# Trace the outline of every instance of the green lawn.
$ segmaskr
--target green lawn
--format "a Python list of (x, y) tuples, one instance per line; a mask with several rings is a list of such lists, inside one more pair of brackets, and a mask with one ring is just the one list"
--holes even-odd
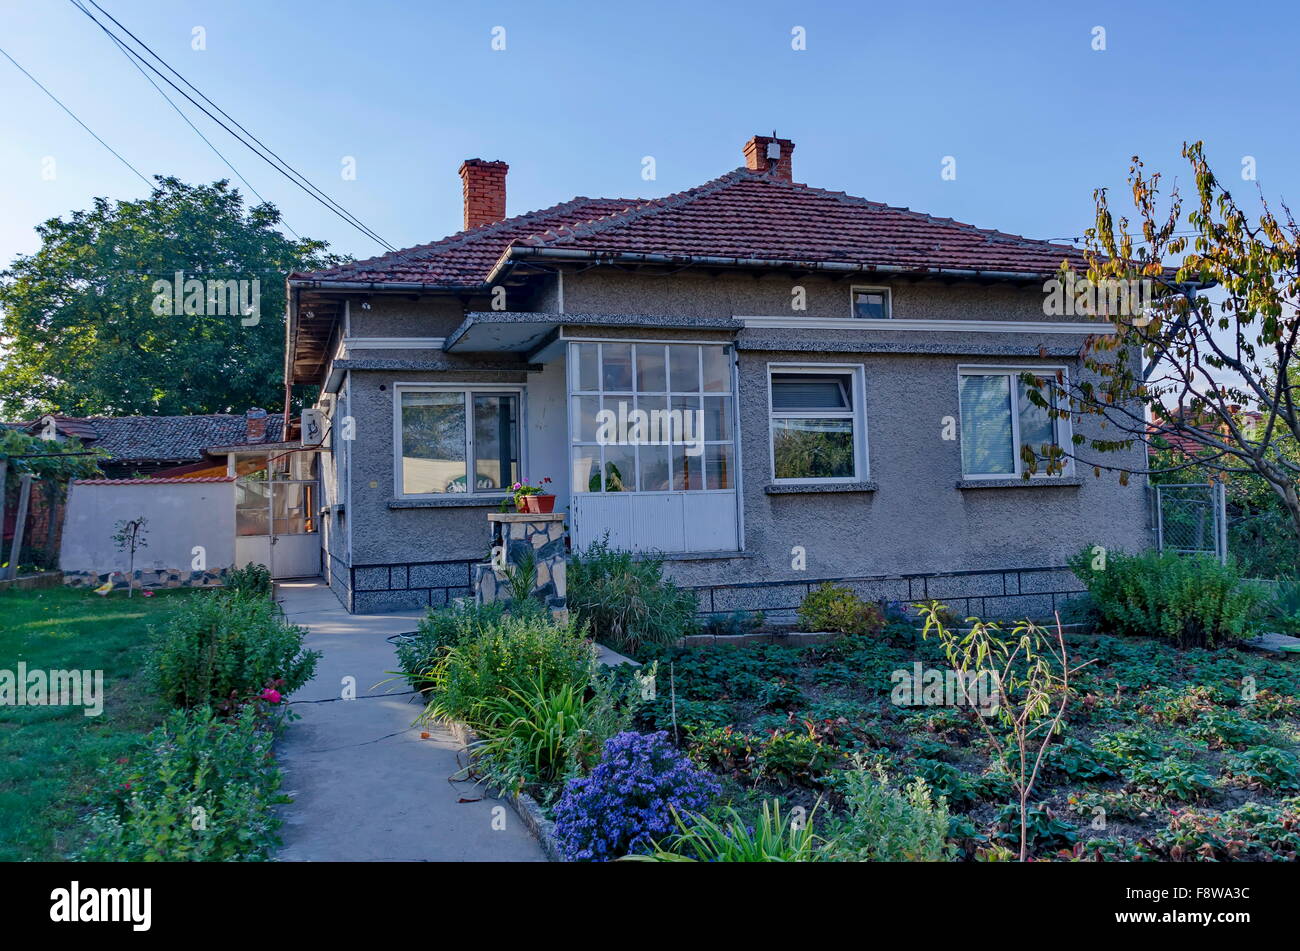
[(103, 671), (104, 709), (100, 716), (85, 716), (81, 707), (0, 706), (0, 861), (57, 860), (76, 850), (81, 840), (80, 814), (101, 765), (124, 754), (133, 740), (159, 723), (167, 709), (153, 698), (142, 668), (151, 625), (163, 623), (189, 591), (164, 591), (149, 599), (137, 595), (129, 601), (121, 591), (104, 598), (87, 591), (61, 588), (0, 593), (0, 669), (16, 671), (19, 661), (31, 668)]

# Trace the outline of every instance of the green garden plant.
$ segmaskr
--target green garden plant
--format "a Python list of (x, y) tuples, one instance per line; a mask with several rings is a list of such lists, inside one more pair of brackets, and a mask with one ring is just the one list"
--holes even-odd
[(1215, 648), (1233, 642), (1245, 634), (1251, 616), (1267, 601), (1267, 595), (1261, 587), (1244, 582), (1233, 565), (1225, 566), (1210, 556), (1147, 552), (1135, 556), (1111, 551), (1100, 558), (1092, 545), (1070, 559), (1070, 567), (1087, 588), (1104, 626), (1119, 635), (1163, 637), (1181, 647)]
[(194, 597), (183, 604), (169, 624), (154, 634), (148, 666), (161, 697), (170, 704), (187, 707), (208, 703), (239, 704), (270, 688), (282, 697), (295, 691), (313, 677), (320, 654), (303, 647), (307, 629), (287, 623), (276, 605), (267, 599), (214, 592)]
[(885, 627), (884, 617), (876, 604), (864, 601), (846, 587), (838, 586), (826, 581), (806, 595), (797, 611), (801, 626), (806, 631), (827, 631), (862, 636), (879, 634)]
[[(982, 716), (967, 707), (999, 759), (1007, 763), (1018, 798), (1020, 814), (1020, 861), (1028, 859), (1029, 835), (1029, 798), (1041, 771), (1049, 744), (1061, 729), (1062, 720), (1071, 696), (1070, 678), (1086, 665), (1072, 668), (1059, 618), (1054, 640), (1046, 630), (1027, 620), (1017, 623), (1006, 638), (1000, 625), (971, 618), (972, 626), (965, 634), (956, 634), (943, 623), (943, 606), (934, 601), (916, 606), (925, 620), (923, 639), (934, 633), (953, 669), (970, 676), (988, 679), (995, 685), (998, 703), (996, 718)], [(990, 726), (989, 720), (1000, 723), (1008, 732), (1006, 740)]]
[(625, 857), (629, 861), (686, 862), (808, 862), (818, 860), (821, 842), (814, 833), (813, 820), (817, 808), (805, 816), (801, 808), (782, 815), (780, 800), (764, 800), (759, 820), (751, 824), (733, 807), (723, 808), (721, 820), (695, 814), (682, 815), (673, 811), (678, 831), (656, 844), (650, 854)]
[(235, 568), (230, 571), (225, 581), (225, 590), (238, 595), (268, 598), (272, 596), (274, 587), (270, 571), (267, 566), (250, 562), (242, 568)]
[(477, 727), (475, 719), (482, 703), (499, 697), (511, 689), (526, 693), (539, 677), (550, 691), (559, 691), (564, 687), (585, 688), (591, 679), (597, 652), (573, 619), (561, 624), (545, 612), (521, 614), (503, 614), (476, 637), (448, 649), (426, 674), (430, 684), (429, 702), (420, 718), (465, 721)]
[(951, 857), (952, 849), (946, 841), (949, 824), (948, 806), (943, 798), (934, 799), (926, 782), (919, 777), (901, 789), (891, 784), (883, 767), (870, 768), (860, 759), (840, 779), (840, 788), (845, 798), (845, 811), (828, 827), (831, 839), (826, 851), (828, 859), (839, 861), (945, 861)]
[(568, 606), (590, 630), (593, 637), (617, 651), (643, 660), (643, 649), (671, 645), (693, 630), (697, 601), (694, 592), (681, 588), (663, 577), (661, 560), (647, 555), (615, 550), (603, 539), (572, 557), (567, 568)]
[(250, 706), (231, 719), (223, 721), (206, 705), (172, 712), (163, 724), (142, 738), (133, 754), (105, 768), (95, 807), (86, 820), (92, 837), (77, 858), (86, 861), (266, 861), (279, 843), (275, 806), (291, 801), (279, 792), (281, 777), (272, 757), (274, 733), (267, 718)]

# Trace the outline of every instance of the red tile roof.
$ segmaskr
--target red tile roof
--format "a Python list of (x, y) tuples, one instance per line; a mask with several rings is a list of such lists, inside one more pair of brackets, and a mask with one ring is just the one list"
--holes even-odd
[(702, 186), (652, 201), (584, 198), (458, 234), (434, 243), (293, 278), (308, 280), (465, 286), (483, 283), (508, 247), (566, 249), (589, 252), (651, 254), (839, 265), (885, 270), (1014, 272), (1048, 275), (1066, 259), (1086, 268), (1084, 254), (1072, 246), (1025, 238), (792, 182), (766, 173), (740, 168)]

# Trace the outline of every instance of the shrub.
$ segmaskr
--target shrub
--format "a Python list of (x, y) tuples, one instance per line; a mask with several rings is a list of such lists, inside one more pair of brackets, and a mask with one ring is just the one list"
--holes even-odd
[(673, 813), (702, 812), (719, 792), (718, 784), (672, 747), (665, 733), (643, 734), (623, 732), (606, 741), (600, 760), (587, 777), (570, 780), (554, 809), (555, 831), (565, 856), (571, 860), (605, 861), (649, 849), (654, 841), (671, 833), (675, 827)]
[(594, 764), (607, 738), (628, 729), (641, 699), (640, 686), (634, 678), (622, 678), (613, 670), (596, 673), (589, 690), (567, 683), (551, 689), (539, 675), (524, 691), (507, 687), (504, 693), (484, 700), (473, 713), (482, 737), (472, 746), (476, 772), (494, 788), (517, 793), (529, 787), (544, 801), (549, 801), (562, 781), (582, 774)]
[(446, 651), (428, 674), (432, 686), (424, 717), (464, 721), (476, 729), (487, 725), (482, 704), (500, 697), (511, 689), (525, 693), (539, 678), (552, 693), (569, 686), (582, 690), (589, 683), (595, 663), (595, 650), (571, 621), (558, 623), (547, 612), (520, 614), (504, 614), (474, 638)]
[(104, 770), (104, 790), (94, 811), (87, 817), (92, 839), (77, 858), (88, 861), (247, 861), (267, 859), (279, 841), (274, 806), (291, 801), (277, 792), (282, 778), (272, 759), (273, 733), (255, 707), (245, 707), (234, 719), (221, 721), (208, 706), (171, 712), (162, 725), (143, 737), (135, 753)]
[(287, 623), (275, 604), (265, 598), (213, 593), (189, 598), (166, 627), (154, 635), (149, 664), (155, 684), (163, 700), (176, 706), (189, 707), (205, 703), (237, 704), (255, 696), (264, 689), (274, 686), (282, 696), (292, 693), (312, 678), (320, 653), (304, 649), (305, 628)]
[(649, 855), (627, 857), (633, 860), (649, 861), (762, 862), (805, 862), (818, 860), (817, 837), (814, 833), (811, 816), (797, 818), (794, 810), (782, 816), (779, 800), (763, 801), (761, 818), (752, 826), (732, 807), (725, 808), (721, 822), (699, 815), (674, 817), (679, 829), (663, 842), (658, 843)]
[(415, 636), (397, 646), (397, 656), (401, 669), (419, 690), (429, 686), (428, 675), (449, 650), (479, 637), (500, 623), (505, 609), (504, 601), (480, 605), (467, 599), (448, 607), (430, 610), (419, 622)]
[(593, 637), (615, 650), (639, 658), (642, 648), (673, 644), (693, 629), (697, 601), (694, 592), (680, 588), (662, 576), (662, 560), (612, 549), (602, 540), (591, 545), (583, 552), (572, 557), (567, 567), (568, 605), (590, 629)]
[(224, 590), (239, 595), (268, 598), (272, 596), (274, 587), (270, 571), (267, 566), (250, 562), (243, 567), (231, 570), (227, 576)]
[(949, 825), (948, 803), (941, 797), (935, 801), (926, 782), (918, 778), (900, 790), (890, 784), (883, 768), (868, 769), (859, 767), (845, 772), (841, 779), (847, 810), (831, 827), (832, 843), (828, 850), (828, 858), (840, 861), (943, 861), (949, 859), (952, 850), (945, 840)]
[(829, 631), (855, 635), (873, 635), (882, 632), (886, 623), (877, 604), (864, 602), (849, 589), (826, 582), (810, 592), (803, 600), (798, 610), (798, 616), (804, 629), (808, 631)]
[(1235, 567), (1222, 565), (1211, 556), (1148, 552), (1134, 556), (1110, 552), (1103, 567), (1096, 568), (1091, 546), (1070, 560), (1072, 570), (1086, 586), (1105, 627), (1121, 635), (1164, 637), (1183, 647), (1215, 648), (1242, 637), (1250, 617), (1266, 597), (1259, 587), (1243, 582)]

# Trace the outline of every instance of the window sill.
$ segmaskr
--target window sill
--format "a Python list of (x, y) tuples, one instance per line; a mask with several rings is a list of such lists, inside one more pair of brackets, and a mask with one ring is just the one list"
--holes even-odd
[(486, 508), (499, 508), (504, 497), (491, 497), (462, 495), (439, 498), (394, 498), (389, 500), (388, 509), (444, 508), (469, 508), (473, 507)]
[(878, 485), (873, 481), (860, 481), (856, 482), (800, 483), (772, 483), (764, 486), (764, 492), (769, 495), (792, 494), (845, 493), (864, 493), (877, 491)]
[(955, 484), (958, 490), (977, 489), (1053, 488), (1076, 488), (1084, 485), (1084, 479), (1080, 477), (1050, 477), (1025, 479), (1017, 477), (1005, 479), (962, 479)]
[(648, 552), (640, 554), (649, 554), (658, 559), (665, 561), (695, 561), (733, 559), (751, 559), (755, 557), (754, 553), (743, 551), (698, 551), (694, 552)]

